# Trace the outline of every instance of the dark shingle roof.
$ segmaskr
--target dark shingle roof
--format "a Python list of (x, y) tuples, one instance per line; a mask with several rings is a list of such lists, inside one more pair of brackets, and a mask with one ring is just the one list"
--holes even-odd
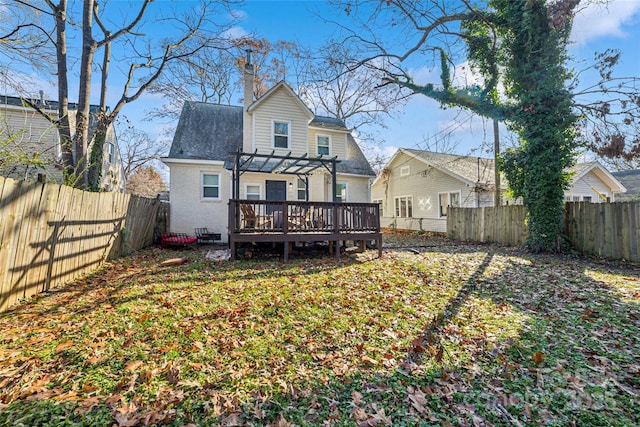
[[(243, 108), (239, 106), (234, 106), (187, 101), (183, 107), (168, 157), (176, 159), (211, 160), (225, 161), (225, 168), (233, 167), (232, 154), (242, 147), (243, 130)], [(347, 134), (347, 158), (339, 160), (336, 168), (338, 173), (344, 173), (364, 175), (374, 177), (375, 173), (351, 134)], [(310, 126), (336, 130), (348, 131), (342, 120), (328, 117), (317, 116), (311, 121)]]
[(315, 116), (309, 125), (313, 127), (329, 129), (336, 130), (340, 130), (347, 131), (345, 123), (340, 119), (332, 117), (319, 116)]
[(243, 128), (243, 107), (198, 102), (186, 101), (183, 107), (168, 157), (178, 159), (227, 160), (230, 152), (235, 152), (242, 146)]
[(616, 201), (636, 201), (640, 200), (640, 168), (635, 170), (630, 170), (624, 171), (612, 172), (612, 175), (622, 183), (628, 191), (625, 193), (621, 193), (616, 196)]
[[(49, 110), (57, 110), (59, 106), (59, 102), (52, 100), (46, 100), (34, 97), (25, 97), (28, 99), (34, 104)], [(10, 96), (6, 95), (0, 95), (0, 104), (3, 104), (17, 106), (24, 106), (23, 101), (21, 97)], [(68, 102), (67, 105), (69, 110), (78, 110), (78, 103)], [(99, 113), (100, 105), (90, 105), (90, 113)], [(109, 107), (106, 107), (107, 111), (109, 111)]]
[(340, 162), (336, 166), (336, 171), (339, 173), (345, 173), (370, 176), (375, 177), (375, 173), (355, 140), (351, 134), (347, 134), (347, 159), (340, 159)]

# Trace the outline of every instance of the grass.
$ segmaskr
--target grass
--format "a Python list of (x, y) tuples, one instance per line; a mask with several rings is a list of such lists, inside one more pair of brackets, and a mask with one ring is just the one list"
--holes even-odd
[[(425, 425), (527, 425), (632, 426), (640, 424), (640, 272), (638, 266), (613, 264), (565, 256), (533, 255), (512, 249), (457, 244), (414, 234), (409, 241), (392, 237), (382, 259), (375, 258), (376, 252), (346, 255), (337, 263), (334, 258), (300, 258), (284, 263), (267, 258), (233, 262), (207, 262), (201, 250), (178, 252), (153, 249), (108, 264), (98, 273), (27, 301), (0, 316), (0, 425), (128, 426), (133, 425), (328, 425), (332, 426)], [(182, 255), (189, 261), (181, 266), (160, 266), (161, 260)], [(410, 244), (421, 253), (417, 254), (399, 249)]]

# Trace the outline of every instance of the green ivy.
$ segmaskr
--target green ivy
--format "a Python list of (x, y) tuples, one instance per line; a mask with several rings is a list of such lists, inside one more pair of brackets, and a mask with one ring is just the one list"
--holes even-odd
[(100, 187), (102, 176), (102, 166), (104, 154), (104, 146), (106, 139), (106, 130), (100, 127), (95, 135), (93, 143), (91, 147), (89, 169), (89, 186), (88, 190), (91, 191), (96, 192), (100, 191)]
[(577, 146), (574, 130), (574, 125), (577, 119), (571, 109), (571, 95), (564, 84), (571, 75), (565, 67), (566, 53), (565, 47), (570, 25), (558, 30), (551, 25), (546, 4), (543, 0), (495, 0), (491, 2), (498, 11), (498, 21), (505, 30), (503, 44), (508, 55), (506, 63), (505, 80), (509, 95), (519, 107), (514, 112), (511, 126), (520, 136), (520, 147), (504, 155), (503, 168), (514, 194), (523, 198), (528, 213), (528, 236), (525, 245), (533, 251), (554, 251), (560, 249), (564, 212), (564, 191), (570, 183), (567, 168), (573, 165)]
[[(438, 101), (444, 107), (462, 107), (482, 116), (504, 122), (519, 135), (520, 145), (517, 149), (506, 152), (498, 166), (504, 170), (513, 194), (523, 199), (528, 215), (528, 238), (524, 245), (534, 251), (555, 251), (559, 249), (563, 224), (564, 191), (569, 183), (568, 168), (573, 165), (578, 144), (573, 130), (577, 119), (571, 109), (571, 94), (564, 84), (570, 76), (566, 66), (566, 43), (570, 30), (573, 5), (568, 1), (552, 13), (546, 0), (489, 0), (488, 7), (474, 10), (461, 22), (461, 35), (467, 45), (467, 57), (473, 69), (484, 77), (483, 86), (452, 87), (447, 55), (443, 49), (439, 49), (442, 71), (440, 88), (431, 84), (420, 86), (409, 80), (398, 84)], [(498, 95), (498, 82), (504, 85), (506, 93), (502, 100)], [(566, 16), (558, 15), (564, 10)]]

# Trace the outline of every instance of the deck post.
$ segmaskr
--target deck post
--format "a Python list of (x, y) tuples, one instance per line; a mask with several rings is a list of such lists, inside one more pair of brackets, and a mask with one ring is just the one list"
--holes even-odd
[[(283, 201), (270, 202), (266, 201), (251, 201), (230, 199), (228, 204), (229, 238), (229, 247), (233, 261), (238, 259), (237, 249), (242, 243), (279, 242), (284, 244), (283, 259), (288, 262), (294, 248), (294, 242), (308, 243), (318, 241), (325, 241), (329, 243), (329, 252), (334, 251), (336, 261), (341, 259), (341, 245), (345, 245), (347, 241), (352, 241), (362, 249), (366, 242), (373, 240), (378, 243), (378, 256), (382, 255), (382, 238), (376, 216), (378, 205), (363, 203), (335, 202)], [(250, 204), (258, 215), (273, 215), (270, 221), (266, 221), (263, 226), (253, 228), (243, 226), (241, 219), (242, 215), (240, 207), (244, 204)], [(313, 211), (310, 222), (298, 225), (303, 212)], [(265, 213), (273, 210), (270, 214)]]
[(333, 185), (332, 194), (333, 198), (332, 200), (335, 204), (337, 201), (337, 179), (336, 162), (336, 158), (332, 159), (332, 171), (331, 169), (332, 177), (332, 187)]

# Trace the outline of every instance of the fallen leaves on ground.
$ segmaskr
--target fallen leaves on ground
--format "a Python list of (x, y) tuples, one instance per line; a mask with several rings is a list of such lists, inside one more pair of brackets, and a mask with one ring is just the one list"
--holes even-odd
[(153, 249), (106, 265), (100, 272), (25, 302), (0, 317), (0, 425), (18, 419), (37, 426), (40, 419), (64, 418), (69, 425), (339, 425), (372, 426), (429, 424), (452, 425), (636, 425), (640, 419), (640, 298), (639, 268), (559, 256), (532, 255), (516, 250), (425, 239), (415, 252), (386, 250), (381, 259), (365, 255), (349, 255), (337, 263), (333, 257), (295, 259), (286, 264), (268, 259), (212, 264), (198, 251), (178, 252), (187, 262), (158, 269), (168, 252)]

